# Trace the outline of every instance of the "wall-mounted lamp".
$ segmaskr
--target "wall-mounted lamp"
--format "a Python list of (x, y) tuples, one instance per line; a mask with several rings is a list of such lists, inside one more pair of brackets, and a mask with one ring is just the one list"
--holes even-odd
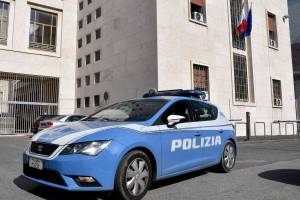
[(282, 18), (284, 23), (285, 22), (286, 22), (287, 19), (289, 19), (289, 15), (284, 15)]

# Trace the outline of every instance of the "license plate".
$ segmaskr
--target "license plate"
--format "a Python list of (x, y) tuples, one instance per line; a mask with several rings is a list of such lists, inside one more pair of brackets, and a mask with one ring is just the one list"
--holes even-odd
[(29, 167), (41, 170), (43, 170), (43, 164), (42, 160), (36, 158), (30, 157), (29, 160)]

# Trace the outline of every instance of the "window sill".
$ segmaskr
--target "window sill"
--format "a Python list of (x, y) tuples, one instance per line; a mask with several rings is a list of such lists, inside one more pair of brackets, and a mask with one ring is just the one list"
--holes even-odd
[(240, 102), (234, 101), (233, 104), (233, 106), (250, 107), (256, 107), (256, 103), (244, 102)]
[(277, 106), (273, 105), (272, 108), (276, 108), (281, 109), (283, 108), (283, 105), (279, 106)]
[(269, 45), (268, 47), (271, 49), (278, 51), (279, 51), (279, 48), (278, 47), (274, 47)]
[(207, 22), (202, 22), (195, 20), (191, 18), (189, 18), (189, 21), (196, 24), (201, 25), (205, 27), (208, 27)]

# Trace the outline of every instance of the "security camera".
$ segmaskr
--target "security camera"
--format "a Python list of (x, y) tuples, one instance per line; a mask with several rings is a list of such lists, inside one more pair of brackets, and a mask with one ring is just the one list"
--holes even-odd
[(283, 19), (284, 23), (288, 18), (289, 20), (289, 15), (284, 15), (282, 19)]

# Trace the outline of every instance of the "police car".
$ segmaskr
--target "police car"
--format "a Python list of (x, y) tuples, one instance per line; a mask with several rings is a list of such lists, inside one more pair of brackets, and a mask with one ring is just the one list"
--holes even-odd
[(47, 129), (35, 135), (23, 154), (23, 170), (24, 176), (33, 181), (53, 187), (73, 191), (112, 191), (118, 195), (118, 199), (141, 199), (146, 193), (150, 186), (152, 181), (163, 179), (194, 171), (212, 166), (216, 166), (224, 172), (228, 172), (234, 167), (236, 159), (236, 139), (232, 125), (218, 108), (210, 103), (202, 100), (203, 93), (196, 91), (175, 90), (177, 91), (149, 92), (143, 98), (130, 100), (112, 105), (90, 116), (82, 121)]

